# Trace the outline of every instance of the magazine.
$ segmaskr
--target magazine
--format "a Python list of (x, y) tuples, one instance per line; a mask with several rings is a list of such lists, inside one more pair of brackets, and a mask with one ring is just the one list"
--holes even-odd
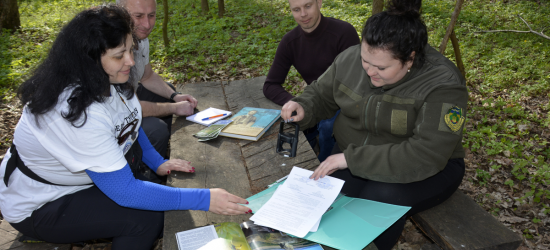
[[(321, 245), (304, 239), (292, 237), (282, 232), (267, 227), (255, 225), (251, 220), (240, 224), (233, 222), (226, 222), (176, 233), (176, 237), (179, 250), (273, 250), (323, 250)], [(220, 243), (219, 237), (225, 239), (226, 243)]]
[(236, 138), (257, 141), (273, 124), (280, 116), (281, 111), (273, 109), (266, 109), (249, 107), (245, 107), (232, 117), (233, 122), (221, 131), (219, 135), (223, 136)]

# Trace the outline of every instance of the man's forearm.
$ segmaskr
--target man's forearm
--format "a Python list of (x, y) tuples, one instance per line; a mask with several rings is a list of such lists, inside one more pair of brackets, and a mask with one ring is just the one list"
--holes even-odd
[(265, 97), (277, 104), (282, 106), (283, 105), (291, 99), (293, 98), (293, 96), (285, 90), (282, 84), (271, 83), (269, 82), (265, 82), (263, 88), (263, 92)]
[(173, 108), (174, 104), (172, 103), (159, 103), (144, 101), (140, 101), (140, 102), (142, 109), (143, 117), (161, 117), (170, 115), (174, 114)]

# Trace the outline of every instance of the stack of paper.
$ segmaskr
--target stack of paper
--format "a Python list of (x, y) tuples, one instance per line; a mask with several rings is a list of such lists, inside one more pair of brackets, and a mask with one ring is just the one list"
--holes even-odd
[(256, 224), (276, 229), (302, 238), (310, 231), (316, 231), (319, 222), (322, 216), (334, 201), (338, 195), (344, 183), (342, 180), (327, 176), (316, 181), (309, 178), (313, 172), (302, 168), (294, 167), (286, 181), (277, 188), (273, 195), (250, 219)]
[[(408, 211), (411, 207), (400, 206), (356, 198), (347, 197), (340, 194), (328, 210), (322, 217), (318, 230), (315, 232), (309, 232), (306, 236), (301, 238), (316, 242), (336, 249), (345, 250), (361, 250), (371, 242), (394, 223)], [(280, 180), (265, 190), (255, 195), (248, 198), (249, 203), (245, 205), (255, 213), (263, 207), (286, 181)]]

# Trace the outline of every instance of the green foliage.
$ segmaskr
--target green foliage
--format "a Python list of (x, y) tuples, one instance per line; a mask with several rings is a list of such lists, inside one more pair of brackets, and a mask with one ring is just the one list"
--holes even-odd
[(483, 186), (487, 184), (487, 183), (490, 179), (491, 178), (491, 174), (488, 172), (482, 169), (476, 169), (477, 179), (478, 177), (479, 183), (479, 184)]
[(50, 47), (61, 27), (78, 12), (91, 6), (103, 3), (103, 1), (93, 0), (82, 0), (78, 1), (64, 0), (18, 0), (21, 23), (21, 29), (12, 34), (3, 31), (0, 35), (0, 97), (13, 96), (13, 90), (28, 76), (32, 69), (45, 58)]
[[(283, 35), (294, 27), (295, 23), (287, 9), (287, 2), (281, 1), (249, 1), (239, 0), (226, 2), (226, 11), (223, 18), (217, 18), (217, 6), (212, 0), (210, 12), (206, 17), (201, 15), (200, 6), (193, 7), (196, 1), (186, 0), (169, 0), (170, 9), (169, 38), (173, 44), (168, 48), (162, 46), (161, 29), (155, 29), (150, 37), (152, 63), (162, 70), (163, 76), (179, 82), (186, 81), (193, 78), (209, 77), (220, 72), (227, 73), (231, 76), (235, 76), (243, 68), (256, 70), (259, 74), (266, 75), (269, 69), (279, 42)], [(163, 19), (162, 13), (158, 12), (158, 21)]]

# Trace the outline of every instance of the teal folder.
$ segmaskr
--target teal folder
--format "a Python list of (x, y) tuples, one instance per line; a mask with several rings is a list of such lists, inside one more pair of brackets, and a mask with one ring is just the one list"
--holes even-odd
[[(410, 209), (410, 207), (400, 206), (356, 198), (351, 198), (340, 194), (326, 213), (322, 216), (319, 227), (317, 231), (308, 233), (304, 238), (305, 239), (338, 249), (347, 250), (361, 250), (371, 242), (394, 223)], [(247, 205), (254, 213), (271, 198), (277, 187), (283, 183), (283, 181), (255, 195), (248, 198), (249, 204)]]

